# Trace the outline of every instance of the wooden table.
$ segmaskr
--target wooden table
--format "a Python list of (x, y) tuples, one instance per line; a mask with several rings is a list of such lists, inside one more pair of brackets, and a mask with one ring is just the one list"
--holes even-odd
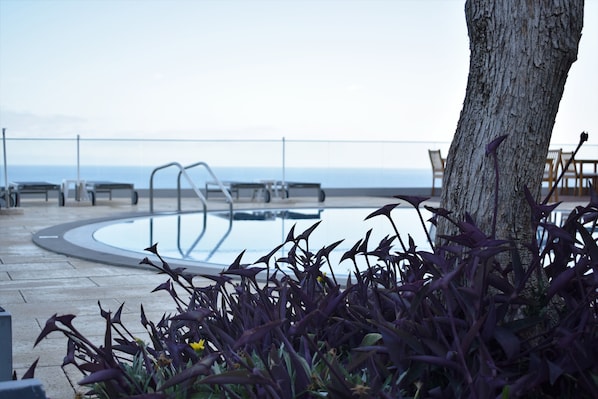
[[(583, 190), (583, 185), (584, 179), (591, 179), (594, 190), (598, 190), (598, 159), (575, 159), (574, 162), (580, 168), (578, 169), (579, 175), (579, 180), (578, 195), (582, 196)], [(588, 171), (588, 168), (586, 166), (586, 170), (584, 173), (584, 165), (593, 165), (593, 171)]]

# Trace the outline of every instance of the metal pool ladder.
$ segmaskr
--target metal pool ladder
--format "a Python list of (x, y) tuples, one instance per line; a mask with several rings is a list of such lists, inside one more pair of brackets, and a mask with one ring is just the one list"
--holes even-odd
[(233, 204), (233, 200), (229, 192), (226, 188), (213, 172), (206, 162), (198, 162), (187, 166), (183, 166), (177, 162), (169, 162), (171, 163), (156, 167), (152, 172), (150, 178), (149, 194), (150, 206), (150, 213), (154, 213), (154, 189), (153, 185), (154, 181), (154, 175), (160, 170), (171, 167), (175, 167), (179, 169), (177, 180), (177, 208), (178, 212), (181, 212), (181, 177), (183, 175), (203, 205), (204, 215), (206, 214), (207, 208), (207, 200), (201, 191), (200, 191), (187, 172), (190, 169), (202, 166), (206, 169), (218, 186), (224, 195), (229, 205), (232, 224)]

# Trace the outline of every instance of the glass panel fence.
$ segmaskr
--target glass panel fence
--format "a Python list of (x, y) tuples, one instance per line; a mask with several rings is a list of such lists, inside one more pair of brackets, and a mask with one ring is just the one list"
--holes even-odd
[[(336, 188), (403, 187), (430, 187), (432, 178), (428, 149), (440, 149), (444, 157), (448, 152), (450, 142), (419, 141), (297, 140), (283, 139), (269, 140), (145, 139), (50, 138), (14, 138), (6, 137), (6, 150), (7, 170), (10, 181), (44, 181), (59, 183), (65, 179), (101, 180), (134, 183), (137, 188), (148, 188), (151, 171), (156, 167), (171, 162), (189, 165), (199, 161), (206, 162), (221, 180), (242, 181), (277, 180), (321, 183), (323, 187)], [(157, 173), (154, 184), (155, 188), (172, 188), (176, 186), (177, 169)], [(594, 157), (598, 150), (597, 145), (586, 145), (578, 155), (583, 158)], [(201, 169), (189, 171), (193, 178), (199, 181), (209, 178)], [(575, 144), (557, 144), (550, 147), (571, 151), (575, 148)]]

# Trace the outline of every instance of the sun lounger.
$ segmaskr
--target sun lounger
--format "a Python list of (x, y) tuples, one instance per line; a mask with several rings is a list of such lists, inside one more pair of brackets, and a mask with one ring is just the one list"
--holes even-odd
[(34, 181), (30, 182), (10, 182), (10, 189), (14, 194), (15, 205), (20, 207), (20, 202), (22, 194), (41, 194), (45, 195), (45, 199), (48, 201), (50, 191), (56, 191), (57, 193), (58, 201), (60, 206), (64, 206), (64, 198), (61, 189), (61, 185), (47, 182), (39, 181)]
[(291, 189), (296, 190), (306, 189), (309, 190), (315, 190), (317, 194), (318, 202), (325, 202), (325, 192), (321, 188), (321, 184), (319, 183), (292, 182), (285, 182), (285, 186), (286, 192), (287, 197), (290, 197), (291, 193)]
[[(293, 190), (295, 192), (303, 190), (315, 190), (319, 202), (325, 202), (325, 192), (321, 188), (321, 183), (299, 182), (283, 182), (275, 180), (263, 180), (259, 182), (248, 182), (226, 181), (222, 182), (223, 186), (233, 195), (234, 194), (238, 200), (240, 190), (252, 190), (252, 200), (257, 198), (258, 193), (262, 194), (264, 202), (269, 203), (273, 195), (283, 198), (288, 198)], [(221, 192), (219, 185), (215, 182), (207, 182), (205, 187), (206, 193), (206, 199), (210, 193)]]
[(264, 180), (262, 181), (266, 186), (268, 191), (274, 192), (275, 196), (279, 196), (284, 199), (285, 198), (289, 198), (291, 194), (291, 190), (295, 191), (302, 190), (315, 190), (319, 202), (325, 202), (325, 191), (321, 189), (321, 183), (301, 182), (285, 182), (274, 180)]
[(0, 186), (0, 209), (3, 208), (14, 207), (15, 201), (14, 195), (15, 194), (10, 191), (8, 192), (9, 196), (8, 201), (10, 202), (8, 203), (6, 202), (7, 198), (6, 199), (6, 194), (7, 192), (5, 187), (4, 186)]
[[(265, 183), (255, 182), (222, 181), (222, 185), (229, 191), (232, 197), (233, 193), (239, 200), (241, 190), (252, 190), (252, 201), (257, 198), (259, 192), (262, 196), (265, 203), (270, 202), (271, 196), (269, 191)], [(207, 182), (205, 186), (205, 194), (207, 199), (210, 193), (221, 192), (220, 187), (217, 182)]]
[(85, 186), (86, 186), (86, 190), (90, 198), (93, 206), (95, 205), (98, 193), (108, 193), (109, 197), (109, 200), (112, 200), (112, 195), (114, 190), (131, 190), (131, 203), (135, 206), (138, 202), (138, 192), (134, 188), (134, 184), (128, 183), (124, 183), (105, 181), (86, 181)]

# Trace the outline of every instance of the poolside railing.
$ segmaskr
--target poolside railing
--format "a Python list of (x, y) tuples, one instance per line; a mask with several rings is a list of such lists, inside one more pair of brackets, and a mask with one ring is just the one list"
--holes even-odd
[(204, 214), (207, 212), (207, 200), (193, 179), (189, 175), (187, 171), (200, 166), (207, 170), (211, 178), (218, 186), (229, 204), (231, 213), (232, 216), (232, 205), (233, 201), (231, 195), (209, 166), (204, 162), (197, 162), (187, 166), (184, 166), (177, 162), (171, 162), (157, 167), (150, 173), (149, 193), (150, 213), (154, 213), (154, 177), (158, 171), (172, 167), (178, 168), (177, 183), (177, 208), (178, 212), (182, 212), (181, 201), (182, 194), (181, 189), (181, 177), (184, 177), (191, 187), (193, 191), (200, 200), (203, 206)]
[[(8, 181), (40, 181), (59, 182), (65, 179), (72, 179), (80, 166), (81, 178), (87, 180), (107, 180), (132, 182), (139, 188), (147, 188), (149, 174), (155, 167), (175, 160), (183, 165), (190, 165), (200, 159), (211, 167), (222, 180), (251, 181), (261, 179), (288, 181), (319, 181), (325, 188), (382, 187), (431, 187), (432, 173), (427, 149), (439, 149), (446, 155), (451, 142), (428, 140), (399, 141), (377, 140), (332, 140), (274, 139), (190, 139), (100, 138), (81, 135), (77, 147), (77, 136), (67, 137), (16, 137), (7, 130), (4, 155), (7, 161), (7, 176)], [(173, 178), (165, 173), (162, 179), (156, 179), (154, 188), (172, 187)], [(586, 158), (595, 156), (598, 151), (597, 144), (586, 144), (582, 149)], [(552, 143), (551, 148), (574, 149), (575, 144)]]

